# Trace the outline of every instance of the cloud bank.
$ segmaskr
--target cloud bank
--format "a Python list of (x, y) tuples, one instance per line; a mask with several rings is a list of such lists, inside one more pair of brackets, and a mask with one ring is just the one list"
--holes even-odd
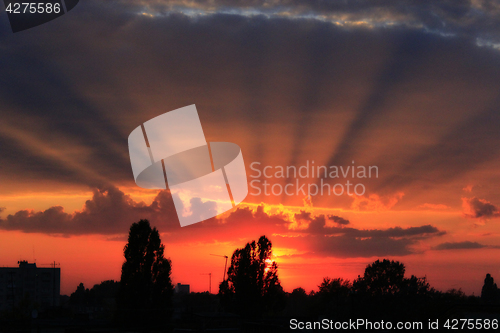
[(406, 255), (414, 253), (412, 246), (423, 240), (444, 235), (446, 233), (431, 225), (404, 228), (398, 227), (383, 229), (361, 229), (350, 227), (351, 223), (342, 217), (334, 215), (315, 214), (305, 210), (295, 213), (282, 209), (273, 209), (264, 204), (254, 207), (239, 207), (219, 218), (214, 218), (181, 229), (178, 221), (170, 193), (166, 190), (160, 191), (151, 204), (135, 201), (116, 187), (94, 189), (92, 198), (86, 202), (82, 210), (70, 213), (65, 212), (63, 206), (52, 207), (44, 211), (21, 210), (0, 220), (0, 230), (16, 230), (29, 233), (40, 233), (67, 236), (88, 234), (111, 235), (126, 235), (131, 224), (141, 219), (147, 219), (162, 232), (164, 241), (168, 243), (191, 242), (233, 241), (237, 239), (248, 239), (259, 234), (273, 235), (277, 246), (293, 248), (308, 255), (324, 257), (366, 257), (390, 255)]
[(131, 224), (142, 219), (149, 219), (156, 222), (163, 227), (173, 227), (179, 224), (170, 193), (166, 191), (161, 191), (150, 205), (135, 201), (115, 187), (111, 186), (106, 188), (94, 189), (92, 199), (86, 201), (82, 210), (71, 213), (65, 212), (63, 207), (59, 206), (52, 207), (44, 211), (20, 210), (14, 214), (10, 214), (4, 219), (0, 219), (0, 229), (7, 230), (17, 230), (29, 233), (41, 233), (66, 236), (88, 234), (97, 234), (108, 235), (128, 233), (128, 229)]
[(500, 26), (500, 6), (496, 1), (482, 0), (463, 0), (455, 1), (445, 0), (425, 1), (419, 0), (343, 1), (275, 0), (274, 1), (260, 0), (243, 0), (229, 1), (225, 0), (205, 1), (191, 1), (181, 0), (167, 1), (163, 0), (155, 1), (123, 0), (119, 2), (147, 16), (157, 16), (172, 12), (179, 12), (194, 16), (220, 13), (250, 16), (262, 15), (271, 18), (302, 18), (313, 19), (331, 23), (345, 28), (390, 28), (402, 26), (408, 28), (449, 37), (460, 36), (475, 40), (478, 45), (500, 48), (500, 36), (498, 27)]

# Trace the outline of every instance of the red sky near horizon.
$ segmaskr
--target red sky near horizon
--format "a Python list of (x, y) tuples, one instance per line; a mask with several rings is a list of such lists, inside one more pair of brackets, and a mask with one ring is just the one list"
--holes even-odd
[[(64, 18), (18, 34), (0, 33), (0, 99), (2, 114), (0, 133), (0, 266), (16, 266), (18, 260), (36, 261), (39, 266), (59, 262), (62, 272), (61, 293), (70, 295), (81, 281), (89, 288), (103, 280), (119, 279), (129, 225), (145, 217), (158, 229), (173, 265), (172, 282), (190, 284), (193, 291), (208, 291), (208, 273), (212, 273), (212, 292), (223, 278), (224, 259), (209, 254), (231, 255), (235, 249), (265, 234), (272, 242), (282, 284), (287, 292), (299, 287), (315, 291), (324, 277), (353, 279), (362, 274), (367, 264), (386, 257), (405, 263), (407, 275), (426, 276), (433, 287), (441, 290), (458, 289), (479, 295), (486, 272), (500, 280), (500, 152), (500, 113), (498, 109), (500, 74), (498, 42), (470, 39), (467, 28), (450, 19), (445, 31), (419, 28), (418, 15), (403, 18), (396, 8), (386, 7), (381, 18), (378, 8), (365, 8), (363, 18), (355, 8), (344, 8), (340, 14), (323, 8), (310, 8), (317, 16), (301, 17), (302, 8), (265, 16), (252, 15), (243, 6), (230, 13), (176, 1), (182, 13), (163, 15), (158, 7), (145, 7), (142, 2), (130, 0), (105, 6), (97, 1), (82, 3)], [(230, 141), (241, 146), (249, 182), (255, 181), (244, 203), (219, 217), (181, 229), (168, 192), (142, 189), (134, 184), (127, 148), (127, 135), (140, 124), (160, 114), (191, 104), (196, 104), (207, 141)], [(299, 167), (316, 166), (339, 167), (377, 166), (378, 174), (370, 178), (346, 177), (324, 179), (331, 186), (348, 182), (364, 185), (360, 195), (312, 195), (255, 194), (265, 180), (277, 189), (297, 180), (278, 175), (279, 167)], [(312, 176), (298, 179), (301, 184), (321, 184), (321, 180)], [(268, 7), (254, 9), (267, 14)], [(450, 17), (438, 11), (444, 21)], [(0, 31), (9, 31), (3, 22)], [(265, 166), (270, 178), (263, 176)]]

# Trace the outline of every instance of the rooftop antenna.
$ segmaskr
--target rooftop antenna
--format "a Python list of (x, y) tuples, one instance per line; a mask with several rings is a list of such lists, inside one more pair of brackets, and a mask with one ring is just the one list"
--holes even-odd
[(225, 258), (225, 264), (223, 278), (223, 282), (225, 281), (226, 271), (227, 266), (227, 262), (228, 256), (226, 255), (221, 255), (213, 254), (209, 254), (213, 256), (221, 257)]
[(40, 264), (40, 266), (50, 266), (55, 269), (57, 267), (55, 266), (60, 266), (60, 263), (56, 263), (54, 260), (54, 262), (49, 264), (45, 263), (46, 264)]
[(209, 277), (209, 292), (211, 295), (211, 279), (212, 273), (203, 273), (199, 275), (208, 275)]

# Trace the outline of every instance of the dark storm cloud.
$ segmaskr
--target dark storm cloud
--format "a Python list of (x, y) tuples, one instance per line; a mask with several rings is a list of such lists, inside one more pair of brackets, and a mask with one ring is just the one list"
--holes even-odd
[(497, 206), (494, 205), (486, 200), (477, 198), (476, 196), (472, 198), (462, 198), (464, 210), (464, 216), (471, 218), (481, 218), (485, 219), (496, 218), (500, 217), (500, 212)]
[[(354, 116), (338, 146), (330, 155), (330, 162), (351, 160), (376, 122), (391, 114), (389, 98), (396, 96), (399, 87), (412, 82), (423, 85), (446, 77), (486, 91), (499, 91), (498, 56), (475, 47), (462, 38), (450, 39), (400, 27), (383, 31), (341, 28), (321, 21), (218, 14), (193, 17), (172, 13), (150, 17), (137, 14), (145, 3), (134, 1), (105, 2), (90, 1), (77, 7), (70, 14), (37, 28), (16, 35), (4, 33), (0, 35), (0, 100), (3, 116), (0, 134), (2, 176), (5, 181), (24, 179), (32, 181), (48, 180), (105, 187), (112, 183), (132, 183), (127, 147), (127, 135), (139, 124), (163, 112), (194, 103), (198, 105), (207, 140), (229, 140), (224, 124), (235, 120), (252, 134), (252, 142), (238, 142), (251, 161), (262, 157), (273, 138), (265, 125), (296, 119), (290, 123), (292, 147), (289, 165), (297, 164), (299, 153), (305, 150), (303, 136), (308, 130), (313, 115), (346, 111)], [(499, 141), (497, 109), (491, 108), (459, 127), (447, 129), (451, 134), (440, 142), (416, 153), (414, 168), (406, 168), (406, 162), (387, 162), (401, 167), (403, 179), (392, 177), (380, 180), (382, 189), (390, 190), (410, 184), (422, 170), (436, 172), (436, 178), (455, 177), (496, 156), (488, 148)], [(273, 8), (292, 7), (298, 12), (314, 10), (320, 13), (343, 11), (358, 13), (385, 8), (416, 14), (418, 3), (408, 1), (409, 8), (392, 2), (301, 2), (271, 2)], [(429, 8), (458, 25), (463, 17), (472, 14), (470, 3), (422, 2), (422, 8)], [(445, 105), (456, 95), (464, 96), (473, 104), (476, 94), (451, 89), (448, 94), (428, 97)], [(216, 7), (245, 7), (270, 8), (260, 2), (215, 2)], [(431, 123), (445, 117), (435, 110), (429, 110)], [(490, 10), (483, 12), (486, 18), (497, 12), (494, 5)], [(194, 7), (204, 8), (208, 3), (193, 3)], [(397, 110), (404, 110), (407, 105), (398, 105)], [(9, 30), (3, 21), (2, 32)], [(163, 6), (158, 0), (154, 6)]]
[(492, 248), (499, 248), (498, 246), (494, 246), (484, 245), (477, 242), (465, 241), (463, 242), (448, 242), (442, 243), (434, 247), (433, 246), (433, 250), (448, 250), (467, 249), (471, 249)]

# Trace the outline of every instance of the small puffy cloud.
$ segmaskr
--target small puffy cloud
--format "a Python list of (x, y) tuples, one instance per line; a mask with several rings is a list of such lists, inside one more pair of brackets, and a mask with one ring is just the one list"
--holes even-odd
[(470, 198), (462, 198), (462, 203), (464, 216), (469, 218), (480, 219), (487, 219), (496, 218), (500, 217), (500, 212), (497, 206), (488, 201), (484, 199), (480, 199), (476, 197)]
[(368, 196), (354, 196), (354, 199), (351, 205), (352, 209), (360, 211), (383, 211), (391, 209), (395, 205), (401, 200), (404, 195), (403, 191), (391, 196), (382, 197), (376, 194), (372, 194)]
[(416, 208), (420, 209), (429, 210), (442, 210), (449, 209), (450, 207), (446, 205), (442, 204), (435, 204), (429, 203), (425, 203), (421, 205), (420, 205)]
[(308, 222), (312, 222), (313, 220), (312, 212), (304, 211), (300, 211), (300, 213), (298, 213), (294, 214), (294, 216), (295, 220)]
[(468, 192), (470, 192), (468, 193), (472, 192), (473, 186), (471, 185), (469, 185), (465, 187), (464, 186), (463, 191)]
[(310, 221), (310, 222), (305, 230), (306, 232), (316, 234), (327, 234), (329, 228), (326, 227), (326, 222), (325, 215), (321, 214), (317, 216), (314, 216)]
[(343, 218), (339, 216), (331, 215), (325, 215), (323, 214), (315, 215), (310, 211), (305, 211), (303, 210), (298, 213), (293, 214), (293, 220), (291, 225), (291, 229), (301, 230), (305, 229), (309, 232), (318, 233), (324, 233), (325, 227), (327, 227), (326, 222), (327, 219), (334, 222), (338, 225), (346, 225), (350, 223), (349, 220)]
[(340, 225), (346, 225), (350, 223), (350, 221), (343, 218), (339, 216), (330, 215), (329, 214), (328, 219)]

